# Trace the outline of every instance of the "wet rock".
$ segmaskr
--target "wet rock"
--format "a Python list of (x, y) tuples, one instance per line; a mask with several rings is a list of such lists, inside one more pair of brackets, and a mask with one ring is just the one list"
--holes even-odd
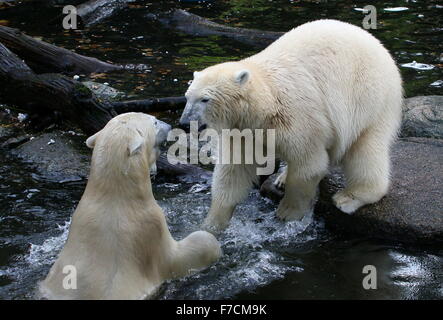
[(261, 185), (260, 190), (260, 194), (264, 197), (268, 198), (275, 202), (278, 202), (283, 198), (284, 194), (284, 190), (277, 187), (274, 183), (279, 174), (277, 173), (268, 177)]
[(402, 125), (401, 136), (406, 137), (426, 137), (443, 139), (443, 96), (420, 96), (411, 98), (405, 100)]
[[(423, 138), (409, 138), (399, 141), (394, 147), (392, 157), (393, 162), (392, 185), (389, 194), (376, 204), (365, 206), (352, 215), (345, 214), (334, 207), (331, 198), (336, 191), (344, 186), (343, 175), (337, 170), (332, 171), (320, 184), (319, 198), (315, 208), (315, 215), (324, 219), (326, 226), (335, 231), (339, 232), (359, 234), (371, 237), (388, 239), (405, 242), (417, 242), (435, 244), (443, 241), (443, 179), (442, 175), (443, 169), (443, 141), (435, 139)], [(263, 185), (261, 191), (262, 195), (277, 201), (283, 196), (283, 192), (275, 187), (272, 183), (277, 175), (273, 175)]]
[(9, 139), (13, 136), (14, 136), (15, 132), (16, 131), (14, 127), (10, 126), (2, 126), (0, 123), (0, 142), (3, 142)]
[[(17, 137), (12, 137), (1, 143), (0, 147), (6, 149), (11, 149), (16, 147), (26, 142), (30, 139), (30, 136), (26, 134), (25, 135), (21, 135)], [(15, 134), (12, 132), (9, 135)], [(1, 136), (1, 131), (0, 134)]]
[(107, 85), (96, 82), (90, 81), (85, 81), (81, 83), (84, 85), (92, 91), (98, 98), (103, 100), (110, 101), (122, 99), (125, 95), (124, 93), (113, 88)]
[(90, 152), (84, 143), (86, 136), (69, 133), (57, 130), (49, 133), (44, 133), (21, 145), (11, 152), (17, 156), (37, 170), (39, 174), (39, 178), (52, 181), (63, 182), (77, 181), (86, 179), (89, 171)]
[[(89, 169), (91, 154), (91, 150), (85, 146), (86, 135), (72, 131), (65, 132), (60, 130), (55, 130), (50, 132), (41, 134), (34, 137), (27, 136), (26, 140), (19, 143), (11, 144), (17, 137), (5, 142), (11, 147), (17, 147), (10, 152), (37, 170), (39, 177), (36, 178), (63, 183), (80, 181), (86, 179), (89, 173)], [(175, 175), (179, 180), (187, 182), (208, 182), (212, 173), (197, 166), (185, 165), (172, 166), (168, 162), (164, 154), (157, 162), (158, 169), (161, 174), (170, 175)], [(157, 136), (157, 142), (160, 146), (166, 139), (167, 135), (172, 126), (154, 117)]]
[(26, 134), (21, 127), (17, 125), (16, 121), (9, 110), (5, 106), (0, 104), (0, 147), (8, 148), (9, 144), (5, 141), (11, 140), (10, 142), (14, 143), (12, 139), (17, 138)]

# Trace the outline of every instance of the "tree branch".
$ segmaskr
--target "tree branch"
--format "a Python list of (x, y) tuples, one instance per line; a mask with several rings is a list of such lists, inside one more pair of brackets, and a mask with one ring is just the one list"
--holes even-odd
[(281, 32), (265, 31), (251, 29), (231, 27), (216, 23), (199, 16), (180, 9), (177, 9), (166, 15), (167, 16), (157, 17), (150, 15), (150, 17), (161, 22), (163, 25), (174, 28), (188, 34), (199, 36), (218, 35), (234, 39), (240, 42), (259, 47), (265, 47), (277, 39), (285, 33)]
[(68, 75), (81, 74), (87, 74), (95, 72), (105, 72), (122, 69), (123, 67), (104, 62), (94, 58), (83, 56), (66, 49), (55, 46), (28, 36), (16, 29), (0, 26), (0, 41), (29, 65), (35, 73), (63, 73)]

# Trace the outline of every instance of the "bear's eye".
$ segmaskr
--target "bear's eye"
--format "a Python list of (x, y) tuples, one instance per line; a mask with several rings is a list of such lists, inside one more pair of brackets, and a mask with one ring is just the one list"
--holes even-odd
[(209, 102), (209, 98), (202, 98), (201, 101), (202, 103), (206, 103)]

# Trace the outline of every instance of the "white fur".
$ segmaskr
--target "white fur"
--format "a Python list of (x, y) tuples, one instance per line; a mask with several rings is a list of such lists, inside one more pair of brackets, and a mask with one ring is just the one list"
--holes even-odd
[[(311, 210), (318, 183), (325, 175), (330, 165), (342, 164), (347, 182), (347, 187), (334, 196), (334, 203), (344, 212), (351, 213), (363, 205), (376, 202), (387, 193), (389, 182), (389, 151), (398, 131), (401, 118), (402, 96), (402, 82), (398, 69), (390, 54), (377, 39), (359, 27), (333, 20), (319, 20), (299, 26), (284, 35), (260, 53), (240, 61), (216, 65), (199, 72), (186, 93), (188, 101), (182, 120), (194, 110), (200, 110), (202, 119), (215, 128), (276, 128), (276, 154), (288, 162), (285, 196), (278, 207), (277, 215), (284, 220), (300, 219)], [(216, 167), (212, 188), (213, 196), (211, 210), (204, 224), (208, 228), (222, 228), (227, 225), (237, 203), (246, 195), (254, 179), (254, 170), (246, 170), (242, 165), (220, 165)], [(247, 81), (236, 81), (241, 70), (248, 70)], [(203, 105), (199, 102), (202, 96), (210, 97), (210, 101)]]
[[(140, 113), (129, 113), (115, 117), (99, 132), (87, 140), (87, 145), (94, 148), (89, 179), (84, 193), (73, 216), (68, 239), (64, 247), (45, 280), (41, 282), (40, 289), (45, 297), (51, 299), (134, 299), (149, 298), (165, 280), (183, 276), (206, 267), (218, 259), (221, 253), (220, 246), (215, 237), (205, 231), (197, 231), (180, 241), (175, 241), (169, 232), (163, 211), (158, 205), (152, 193), (149, 169), (156, 161), (157, 153), (155, 149), (156, 134), (153, 118)], [(67, 265), (74, 265), (77, 270), (77, 289), (64, 289), (62, 285), (64, 277), (63, 268)]]

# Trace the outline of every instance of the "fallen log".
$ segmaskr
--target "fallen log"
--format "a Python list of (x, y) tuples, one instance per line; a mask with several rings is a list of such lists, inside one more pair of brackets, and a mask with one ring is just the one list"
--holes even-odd
[(85, 133), (90, 134), (97, 132), (116, 114), (111, 105), (107, 102), (99, 101), (90, 90), (77, 81), (63, 75), (57, 74), (35, 74), (26, 63), (2, 44), (0, 42), (0, 102), (19, 106), (28, 112), (47, 114), (49, 110), (60, 112), (64, 120), (72, 121), (80, 127)]
[(178, 110), (183, 109), (186, 103), (186, 99), (183, 95), (182, 97), (174, 97), (156, 98), (141, 100), (121, 101), (112, 103), (114, 110), (119, 114), (127, 112), (142, 112), (146, 113), (159, 112), (170, 110)]
[(106, 72), (114, 70), (119, 70), (124, 67), (115, 65), (93, 58), (77, 54), (69, 50), (55, 46), (28, 36), (16, 29), (0, 26), (0, 42), (4, 44), (10, 50), (21, 58), (36, 73), (61, 73), (69, 75), (82, 74), (87, 74), (95, 72)]
[(166, 176), (171, 176), (175, 177), (182, 182), (189, 183), (210, 183), (212, 176), (212, 172), (204, 169), (198, 166), (189, 164), (171, 164), (168, 160), (166, 154), (161, 154), (157, 160), (156, 164), (159, 173)]
[(125, 8), (131, 0), (91, 0), (77, 6), (77, 14), (80, 18), (83, 25), (88, 26), (98, 23), (114, 14), (119, 11)]
[(177, 9), (164, 16), (158, 17), (152, 15), (148, 16), (159, 21), (163, 24), (163, 25), (174, 28), (185, 33), (197, 36), (201, 36), (216, 35), (231, 38), (240, 42), (259, 47), (265, 47), (277, 39), (285, 33), (281, 32), (265, 31), (253, 29), (239, 28), (227, 26), (213, 22), (207, 19), (180, 9)]

